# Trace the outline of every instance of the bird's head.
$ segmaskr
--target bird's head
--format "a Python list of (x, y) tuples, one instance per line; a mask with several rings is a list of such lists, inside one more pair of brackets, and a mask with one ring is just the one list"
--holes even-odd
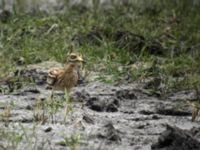
[(81, 58), (83, 57), (75, 53), (70, 53), (68, 57), (68, 62), (74, 62), (75, 63), (84, 62), (83, 58)]
[(67, 63), (74, 64), (77, 65), (75, 64), (85, 63), (85, 61), (82, 57), (82, 56), (76, 53), (70, 53), (67, 57), (67, 59), (66, 63), (69, 64)]

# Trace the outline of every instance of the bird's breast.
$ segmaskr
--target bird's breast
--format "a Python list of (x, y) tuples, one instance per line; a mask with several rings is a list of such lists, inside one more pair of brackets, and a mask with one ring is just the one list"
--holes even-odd
[(66, 72), (58, 77), (56, 82), (55, 83), (55, 89), (62, 90), (66, 89), (69, 90), (73, 87), (76, 86), (78, 79), (78, 75), (76, 71), (72, 71), (74, 72)]

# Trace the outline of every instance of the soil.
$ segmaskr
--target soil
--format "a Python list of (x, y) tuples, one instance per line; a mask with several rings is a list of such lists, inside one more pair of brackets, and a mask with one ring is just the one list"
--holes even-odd
[[(17, 73), (13, 74), (25, 78), (31, 79), (32, 83), (28, 83), (17, 87), (12, 90), (0, 95), (0, 111), (1, 115), (0, 122), (0, 138), (5, 137), (0, 142), (0, 148), (10, 147), (14, 145), (20, 149), (51, 149), (58, 150), (71, 149), (70, 144), (77, 141), (76, 149), (99, 149), (108, 150), (112, 149), (119, 150), (124, 149), (129, 150), (140, 150), (161, 149), (172, 150), (181, 142), (187, 141), (187, 145), (196, 145), (200, 139), (198, 128), (199, 128), (199, 119), (197, 118), (195, 122), (191, 122), (191, 110), (184, 100), (194, 100), (195, 94), (193, 91), (182, 91), (168, 95), (165, 99), (161, 99), (155, 96), (150, 95), (144, 85), (136, 83), (116, 85), (110, 85), (96, 81), (85, 82), (78, 85), (71, 91), (70, 96), (71, 102), (64, 105), (59, 105), (64, 101), (65, 97), (64, 92), (54, 92), (54, 98), (55, 104), (54, 112), (48, 110), (49, 105), (43, 105), (45, 101), (50, 100), (51, 90), (47, 89), (45, 81), (48, 69), (54, 66), (61, 66), (51, 62), (45, 62), (40, 64), (28, 66), (29, 69), (22, 69)], [(1, 82), (1, 89), (9, 89), (8, 82)], [(172, 141), (181, 137), (181, 141)], [(189, 150), (195, 149), (195, 146), (191, 146)], [(175, 150), (183, 150), (181, 146)], [(166, 143), (168, 137), (173, 137)], [(167, 126), (167, 134), (165, 132)], [(41, 104), (39, 108), (38, 103)]]

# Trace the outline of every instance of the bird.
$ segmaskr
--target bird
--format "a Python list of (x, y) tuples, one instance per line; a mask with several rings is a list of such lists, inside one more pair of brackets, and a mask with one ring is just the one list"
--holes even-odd
[(72, 88), (77, 85), (77, 84), (79, 77), (78, 68), (79, 64), (84, 63), (86, 63), (85, 62), (82, 57), (82, 56), (72, 52), (72, 53), (69, 54), (63, 68), (55, 68), (50, 70), (47, 76), (47, 83), (51, 88), (52, 86), (52, 96), (54, 90), (65, 91), (69, 93)]

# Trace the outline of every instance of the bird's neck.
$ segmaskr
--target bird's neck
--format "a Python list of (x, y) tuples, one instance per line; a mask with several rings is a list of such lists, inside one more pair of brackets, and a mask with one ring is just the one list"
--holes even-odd
[(64, 67), (65, 71), (67, 72), (71, 72), (76, 68), (76, 64), (74, 63), (68, 62), (70, 63), (65, 64)]

